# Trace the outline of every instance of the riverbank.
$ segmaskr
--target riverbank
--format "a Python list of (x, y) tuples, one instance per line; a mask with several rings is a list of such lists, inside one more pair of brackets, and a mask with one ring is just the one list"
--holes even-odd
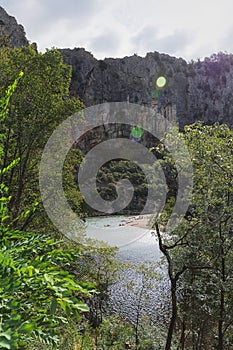
[(122, 219), (119, 225), (120, 226), (131, 226), (139, 228), (148, 229), (150, 229), (150, 220), (152, 216), (151, 214), (143, 214), (145, 215), (141, 215), (131, 216), (127, 218), (123, 219)]

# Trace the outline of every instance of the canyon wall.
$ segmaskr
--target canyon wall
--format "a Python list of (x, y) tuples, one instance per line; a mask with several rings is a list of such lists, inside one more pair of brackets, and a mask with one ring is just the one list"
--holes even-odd
[[(61, 49), (60, 51), (66, 63), (72, 66), (72, 81), (70, 90), (71, 96), (77, 96), (88, 106), (106, 102), (127, 101), (151, 107), (171, 121), (176, 121), (181, 129), (187, 124), (200, 120), (207, 124), (213, 124), (214, 122), (225, 123), (233, 128), (233, 54), (219, 53), (200, 61), (187, 63), (185, 60), (156, 52), (150, 52), (144, 58), (137, 55), (121, 58), (107, 58), (103, 60), (98, 60), (89, 52), (82, 48), (74, 49)], [(0, 6), (0, 46), (21, 47), (29, 44), (25, 34), (23, 26), (18, 24), (14, 17), (8, 15), (4, 9)], [(162, 88), (156, 87), (156, 82), (159, 76), (166, 77), (166, 85)]]
[[(127, 101), (152, 107), (169, 119), (177, 121), (181, 129), (187, 124), (200, 120), (207, 124), (211, 124), (215, 122), (226, 123), (233, 128), (233, 54), (219, 53), (201, 61), (187, 63), (185, 60), (156, 52), (148, 53), (145, 57), (133, 56), (121, 58), (107, 58), (103, 60), (98, 60), (90, 53), (81, 48), (60, 50), (66, 63), (72, 66), (73, 71), (71, 89), (71, 94), (78, 97), (88, 106), (106, 102)], [(163, 88), (157, 89), (156, 84), (156, 79), (161, 76), (165, 77), (167, 83)]]

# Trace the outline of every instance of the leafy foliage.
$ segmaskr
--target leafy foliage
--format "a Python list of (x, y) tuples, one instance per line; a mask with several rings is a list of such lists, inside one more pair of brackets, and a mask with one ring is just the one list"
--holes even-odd
[[(61, 242), (57, 242), (48, 236), (11, 229), (7, 223), (9, 218), (7, 205), (11, 198), (8, 194), (9, 188), (2, 183), (0, 187), (0, 216), (1, 220), (0, 231), (0, 276), (1, 280), (0, 295), (0, 312), (1, 316), (0, 331), (0, 346), (4, 349), (12, 349), (25, 346), (33, 336), (45, 342), (54, 344), (58, 342), (58, 328), (62, 323), (66, 323), (71, 314), (77, 318), (81, 312), (87, 312), (90, 308), (79, 298), (86, 297), (90, 298), (93, 291), (93, 286), (86, 283), (77, 282), (74, 275), (66, 271), (70, 263), (80, 259), (80, 254), (77, 250), (67, 247)], [(0, 123), (7, 115), (9, 99), (16, 86), (17, 82), (7, 91), (6, 97), (0, 100), (1, 111), (0, 113)], [(17, 162), (12, 161), (10, 165), (2, 169), (3, 173), (11, 170)], [(3, 149), (1, 156), (5, 157)], [(4, 136), (0, 140), (4, 143)]]
[(148, 186), (145, 175), (141, 169), (137, 165), (132, 162), (124, 160), (112, 160), (103, 166), (99, 171), (97, 175), (97, 188), (99, 193), (103, 199), (111, 201), (116, 199), (117, 195), (116, 190), (116, 186), (117, 182), (123, 179), (127, 179), (133, 184), (134, 188), (134, 196), (131, 202), (125, 210), (126, 213), (132, 213), (136, 214), (141, 212), (146, 202), (148, 190)]
[[(38, 185), (38, 171), (41, 154), (44, 147), (49, 137), (59, 123), (74, 113), (79, 111), (84, 107), (78, 99), (69, 97), (69, 88), (71, 77), (71, 68), (64, 64), (59, 50), (50, 50), (43, 54), (37, 53), (33, 47), (13, 48), (15, 49), (4, 48), (0, 50), (0, 68), (1, 72), (0, 81), (0, 94), (3, 95), (8, 85), (12, 84), (18, 76), (21, 70), (25, 73), (19, 82), (17, 89), (9, 102), (8, 109), (8, 113), (5, 117), (1, 129), (5, 136), (4, 141), (2, 145), (4, 152), (0, 165), (0, 181), (4, 182), (11, 190), (12, 197), (8, 205), (10, 212), (11, 221), (14, 221), (14, 227), (26, 229), (27, 227), (47, 230), (49, 223), (40, 204), (40, 199)], [(17, 158), (19, 163), (8, 172), (2, 170)], [(25, 218), (23, 214), (26, 210), (30, 210), (30, 214)], [(37, 208), (37, 216), (32, 208), (33, 202)], [(30, 225), (33, 219), (34, 223)]]
[(82, 196), (78, 189), (77, 180), (77, 171), (80, 164), (83, 158), (81, 151), (74, 149), (70, 149), (66, 157), (63, 167), (63, 186), (66, 197), (69, 204), (71, 208), (74, 212), (79, 213), (79, 216), (82, 217), (87, 216), (87, 212), (88, 210), (86, 206)]
[[(176, 325), (180, 320), (180, 341), (182, 348), (193, 345), (198, 349), (206, 349), (213, 346), (220, 350), (228, 349), (232, 341), (231, 334), (233, 319), (233, 302), (231, 290), (232, 282), (232, 267), (233, 261), (232, 248), (233, 238), (232, 234), (233, 190), (232, 184), (233, 172), (232, 161), (233, 135), (231, 130), (225, 125), (216, 124), (212, 126), (205, 126), (200, 123), (185, 127), (184, 138), (187, 144), (193, 164), (194, 174), (194, 186), (191, 204), (186, 217), (178, 228), (171, 234), (165, 237), (162, 232), (163, 220), (166, 220), (166, 215), (161, 217), (156, 226), (160, 248), (167, 260), (169, 277), (171, 284), (172, 310), (170, 329), (168, 337), (170, 343)], [(165, 162), (170, 162), (169, 156), (165, 156)]]

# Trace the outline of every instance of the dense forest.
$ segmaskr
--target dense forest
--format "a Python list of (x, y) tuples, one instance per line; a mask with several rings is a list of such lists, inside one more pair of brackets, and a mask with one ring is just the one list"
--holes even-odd
[[(162, 278), (153, 265), (130, 266), (117, 258), (117, 248), (89, 240), (82, 231), (82, 240), (71, 241), (61, 235), (49, 220), (41, 202), (38, 180), (40, 159), (48, 138), (56, 127), (71, 114), (80, 112), (85, 107), (79, 99), (70, 96), (72, 69), (63, 62), (61, 53), (54, 49), (39, 54), (33, 45), (20, 48), (3, 47), (0, 51), (0, 122), (1, 126), (0, 141), (0, 233), (1, 237), (0, 268), (1, 279), (0, 294), (0, 349), (84, 349), (89, 349), (194, 350), (229, 350), (233, 348), (233, 250), (233, 161), (233, 132), (226, 124), (205, 125), (200, 122), (186, 126), (180, 135), (188, 148), (193, 167), (193, 191), (189, 209), (181, 223), (170, 234), (162, 232), (170, 216), (177, 192), (175, 186), (178, 171), (170, 154), (162, 140), (150, 149), (156, 154), (162, 167), (169, 173), (170, 185), (169, 196), (162, 215), (151, 220), (157, 242), (162, 255), (160, 264), (166, 272), (168, 283), (168, 294), (158, 315), (145, 313), (143, 306), (150, 292)], [(136, 165), (124, 160), (107, 163), (99, 171), (97, 181), (101, 195), (108, 201), (115, 197), (114, 184), (122, 178), (126, 178), (135, 183), (135, 201), (143, 204), (143, 199), (147, 194), (147, 185), (143, 173)], [(124, 270), (132, 267), (137, 273), (139, 284), (123, 280), (127, 290), (135, 296), (136, 317), (133, 321), (122, 316), (120, 312), (112, 312), (109, 303), (109, 290), (117, 281), (122, 280)], [(72, 149), (67, 156), (63, 171), (64, 187), (70, 206), (81, 217), (88, 215), (89, 211), (79, 190), (76, 179), (77, 167), (84, 156), (76, 149)], [(133, 213), (133, 203), (128, 212)]]

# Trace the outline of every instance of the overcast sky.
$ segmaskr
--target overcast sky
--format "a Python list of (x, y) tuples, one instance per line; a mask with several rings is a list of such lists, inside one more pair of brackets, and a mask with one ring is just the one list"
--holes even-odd
[(227, 0), (126, 0), (17, 0), (0, 0), (0, 4), (8, 13), (16, 18), (18, 22), (24, 26), (28, 39), (32, 42), (37, 42), (40, 51), (53, 47), (66, 48), (83, 47), (87, 50), (92, 52), (96, 58), (129, 56), (135, 53), (143, 57), (148, 52), (158, 51), (188, 60), (202, 58), (216, 52), (222, 51), (233, 52), (233, 0)]

